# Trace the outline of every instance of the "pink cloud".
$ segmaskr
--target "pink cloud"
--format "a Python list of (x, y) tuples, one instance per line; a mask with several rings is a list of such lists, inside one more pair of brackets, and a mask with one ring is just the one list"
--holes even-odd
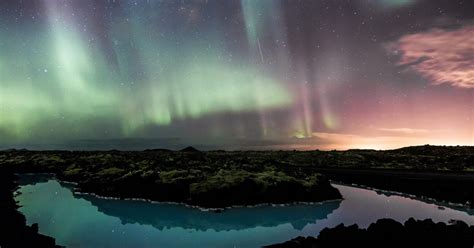
[(436, 29), (426, 32), (414, 34), (406, 35), (402, 37), (396, 42), (392, 44), (388, 47), (401, 55), (399, 65), (407, 65), (436, 85), (443, 84), (449, 84), (453, 86), (464, 88), (474, 88), (474, 26), (466, 26), (455, 30), (444, 30)]

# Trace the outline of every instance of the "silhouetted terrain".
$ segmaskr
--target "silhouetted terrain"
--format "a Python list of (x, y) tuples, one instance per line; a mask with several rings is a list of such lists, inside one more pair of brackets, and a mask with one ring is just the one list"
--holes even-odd
[[(59, 179), (78, 182), (81, 190), (109, 196), (126, 197), (139, 197), (165, 201), (176, 201), (209, 207), (216, 207), (267, 202), (314, 201), (338, 198), (337, 194), (327, 183), (327, 178), (347, 183), (356, 183), (388, 190), (392, 190), (468, 205), (474, 203), (474, 183), (474, 147), (418, 146), (385, 151), (365, 150), (329, 151), (218, 151), (201, 152), (190, 146), (178, 152), (160, 149), (139, 152), (121, 151), (41, 151), (12, 150), (0, 152), (0, 166), (10, 167), (17, 172), (47, 172), (56, 173)], [(246, 200), (238, 199), (249, 195)]]
[[(78, 183), (76, 187), (81, 191), (122, 198), (144, 198), (162, 201), (173, 201), (213, 208), (235, 205), (251, 205), (261, 203), (283, 203), (299, 201), (318, 201), (341, 198), (339, 192), (329, 184), (328, 178), (348, 183), (352, 182), (431, 197), (441, 200), (472, 204), (474, 197), (474, 147), (448, 147), (422, 146), (385, 151), (363, 150), (335, 151), (219, 151), (202, 152), (190, 147), (177, 152), (160, 149), (156, 149), (139, 152), (117, 151), (38, 151), (16, 150), (0, 151), (0, 174), (7, 179), (1, 181), (3, 215), (8, 216), (3, 224), (14, 228), (7, 230), (18, 235), (2, 235), (2, 242), (28, 242), (32, 241), (52, 247), (55, 241), (36, 232), (37, 226), (27, 227), (23, 216), (17, 212), (12, 193), (14, 185), (9, 173), (54, 173), (59, 179)], [(419, 238), (419, 242), (432, 242), (423, 238), (426, 232), (438, 234), (435, 244), (444, 244), (455, 239), (461, 245), (472, 236), (472, 229), (461, 223), (451, 226), (422, 222), (399, 224), (384, 220), (364, 231), (354, 227), (338, 227), (332, 231), (323, 231), (318, 239), (310, 238), (300, 238), (287, 243), (285, 247), (313, 247), (314, 245), (352, 239), (362, 245), (367, 245), (366, 240), (371, 238), (375, 243), (393, 236), (401, 237), (400, 242), (411, 235)], [(17, 237), (33, 237), (25, 241)]]
[(11, 169), (17, 172), (48, 172), (55, 173), (59, 179), (78, 183), (77, 189), (85, 192), (89, 192), (104, 196), (110, 196), (122, 198), (142, 198), (160, 201), (168, 201), (185, 203), (210, 208), (221, 208), (236, 205), (252, 205), (264, 203), (315, 202), (342, 198), (340, 194), (323, 175), (313, 172), (309, 173), (305, 172), (295, 173), (282, 170), (268, 162), (263, 153), (251, 153), (249, 159), (245, 153), (221, 152), (200, 152), (194, 148), (188, 147), (182, 151), (174, 152), (159, 150), (139, 152), (121, 152), (117, 151), (103, 152), (71, 152), (59, 151), (43, 152), (11, 151), (3, 152), (0, 156), (0, 166)]
[(269, 248), (299, 248), (352, 247), (417, 247), (443, 247), (472, 248), (474, 245), (474, 226), (469, 226), (465, 223), (461, 221), (456, 221), (451, 224), (439, 223), (435, 223), (431, 220), (417, 221), (413, 219), (409, 219), (403, 224), (390, 219), (381, 219), (371, 225), (366, 229), (361, 229), (356, 225), (349, 226), (339, 225), (334, 228), (326, 228), (322, 230), (317, 238), (311, 237), (298, 237), (284, 243), (266, 246)]
[(3, 170), (0, 173), (0, 217), (1, 223), (0, 230), (0, 247), (56, 247), (54, 239), (40, 234), (38, 232), (38, 225), (34, 224), (31, 226), (27, 226), (25, 217), (17, 210), (19, 206), (16, 203), (13, 197), (13, 192), (16, 186), (15, 181), (17, 178), (10, 172)]

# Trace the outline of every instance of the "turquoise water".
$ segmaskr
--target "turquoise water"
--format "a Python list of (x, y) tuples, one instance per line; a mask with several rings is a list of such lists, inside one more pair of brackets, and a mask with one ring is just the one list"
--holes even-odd
[(317, 235), (324, 227), (333, 227), (340, 223), (351, 224), (356, 223), (364, 227), (381, 218), (392, 218), (402, 222), (413, 216), (418, 219), (431, 218), (436, 221), (448, 221), (452, 219), (460, 219), (474, 226), (474, 216), (471, 209), (455, 209), (398, 195), (384, 194), (371, 190), (340, 185), (335, 185), (344, 197), (343, 201), (333, 201), (315, 205), (267, 206), (248, 208), (236, 208), (219, 213), (209, 212), (174, 204), (161, 204), (138, 201), (108, 200), (86, 195), (73, 194), (72, 185), (62, 184), (52, 179), (35, 177), (25, 178), (20, 182), (19, 195), (15, 197), (21, 206), (20, 210), (26, 217), (29, 224), (39, 223), (39, 232), (56, 238), (58, 244), (70, 247), (254, 247), (286, 241), (297, 236)]

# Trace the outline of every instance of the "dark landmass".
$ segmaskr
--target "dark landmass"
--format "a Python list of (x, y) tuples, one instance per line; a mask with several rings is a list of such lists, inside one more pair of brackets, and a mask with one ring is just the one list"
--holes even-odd
[[(1, 238), (0, 242), (35, 242), (35, 247), (54, 246), (54, 240), (37, 233), (37, 225), (27, 228), (25, 219), (18, 211), (12, 195), (14, 184), (10, 184), (8, 177), (12, 173), (54, 173), (59, 180), (76, 182), (78, 191), (95, 193), (99, 195), (123, 198), (143, 198), (161, 201), (179, 202), (211, 208), (220, 208), (235, 205), (251, 205), (267, 203), (315, 202), (341, 198), (340, 193), (330, 185), (328, 179), (414, 194), (443, 200), (472, 205), (474, 198), (474, 147), (450, 147), (423, 146), (384, 151), (365, 150), (331, 151), (217, 151), (203, 152), (190, 147), (178, 152), (160, 149), (149, 150), (141, 152), (117, 151), (38, 151), (16, 150), (0, 151), (0, 174), (8, 180), (0, 180), (2, 193), (2, 215), (6, 215), (4, 224), (10, 228)], [(383, 220), (365, 230), (359, 229), (355, 226), (347, 227), (338, 226), (334, 231), (327, 230), (322, 232), (319, 238), (299, 238), (284, 245), (307, 245), (290, 247), (329, 247), (313, 245), (323, 242), (343, 242), (353, 239), (364, 247), (369, 247), (367, 240), (379, 246), (386, 246), (392, 243), (403, 242), (408, 237), (415, 237), (424, 246), (433, 241), (437, 245), (453, 242), (449, 247), (463, 247), (466, 237), (472, 237), (472, 227), (468, 228), (460, 222), (454, 225), (433, 224), (426, 222), (408, 222), (403, 225)], [(102, 206), (101, 210), (121, 217), (122, 221), (139, 222), (144, 220), (134, 220), (108, 206)], [(150, 223), (160, 226), (167, 226), (173, 223)], [(17, 235), (32, 236), (23, 240)], [(4, 243), (3, 248), (13, 243)], [(425, 238), (428, 232), (431, 238)], [(394, 237), (399, 237), (400, 241), (396, 241)]]
[(96, 193), (100, 195), (127, 198), (144, 198), (162, 201), (173, 201), (208, 207), (221, 207), (233, 205), (251, 205), (261, 203), (280, 203), (298, 201), (319, 201), (341, 197), (327, 184), (327, 178), (345, 183), (355, 183), (387, 190), (392, 190), (443, 201), (472, 205), (474, 201), (474, 147), (452, 147), (427, 145), (383, 151), (367, 150), (327, 151), (200, 151), (190, 146), (178, 152), (161, 149), (146, 150), (142, 152), (118, 151), (37, 151), (16, 150), (0, 151), (0, 167), (8, 167), (17, 172), (49, 172), (57, 174), (59, 179), (77, 182), (79, 190)]
[(428, 197), (440, 201), (460, 204), (472, 207), (474, 206), (474, 173), (468, 172), (444, 171), (416, 171), (396, 170), (386, 169), (382, 170), (372, 169), (347, 169), (321, 168), (316, 171), (325, 175), (332, 180), (342, 182), (348, 184), (354, 184), (363, 185), (379, 189), (406, 193), (422, 197)]
[(185, 148), (179, 151), (183, 152), (200, 152), (199, 150), (193, 147), (189, 146)]
[(54, 239), (38, 233), (38, 225), (34, 224), (29, 227), (26, 223), (26, 219), (18, 210), (19, 207), (15, 201), (13, 193), (16, 187), (16, 182), (17, 178), (10, 172), (4, 170), (0, 172), (0, 218), (1, 222), (0, 233), (0, 247), (57, 247)]
[(43, 152), (9, 151), (0, 153), (0, 168), (7, 168), (19, 173), (55, 173), (59, 180), (76, 182), (78, 191), (94, 193), (103, 196), (123, 198), (142, 198), (158, 201), (183, 203), (208, 208), (221, 208), (239, 205), (253, 205), (267, 203), (279, 204), (297, 202), (318, 202), (328, 200), (338, 199), (342, 197), (336, 188), (331, 186), (328, 179), (321, 174), (304, 172), (290, 172), (282, 170), (270, 162), (260, 161), (268, 159), (257, 153), (248, 157), (245, 153), (223, 152), (201, 152), (189, 147), (182, 151), (176, 152), (163, 151), (125, 152), (116, 151), (104, 152), (78, 152), (56, 151)]
[(397, 247), (445, 247), (472, 248), (474, 245), (474, 226), (469, 226), (460, 220), (450, 224), (441, 223), (435, 223), (431, 220), (417, 221), (411, 218), (403, 224), (390, 219), (381, 219), (371, 225), (366, 229), (360, 229), (357, 225), (345, 226), (341, 224), (333, 228), (326, 228), (322, 230), (317, 238), (313, 237), (298, 237), (289, 241), (280, 244), (270, 245), (266, 248), (303, 248), (346, 247)]

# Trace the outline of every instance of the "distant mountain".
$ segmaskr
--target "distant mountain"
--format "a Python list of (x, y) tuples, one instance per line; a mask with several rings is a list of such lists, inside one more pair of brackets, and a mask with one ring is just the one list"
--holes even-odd
[(474, 154), (474, 146), (446, 146), (424, 145), (421, 146), (415, 146), (405, 147), (397, 149), (392, 150), (388, 150), (388, 152), (392, 152), (401, 154), (416, 155), (433, 155), (440, 156), (445, 155), (468, 154)]
[(179, 151), (181, 152), (200, 152), (199, 150), (191, 146), (189, 146), (185, 148), (181, 150)]

